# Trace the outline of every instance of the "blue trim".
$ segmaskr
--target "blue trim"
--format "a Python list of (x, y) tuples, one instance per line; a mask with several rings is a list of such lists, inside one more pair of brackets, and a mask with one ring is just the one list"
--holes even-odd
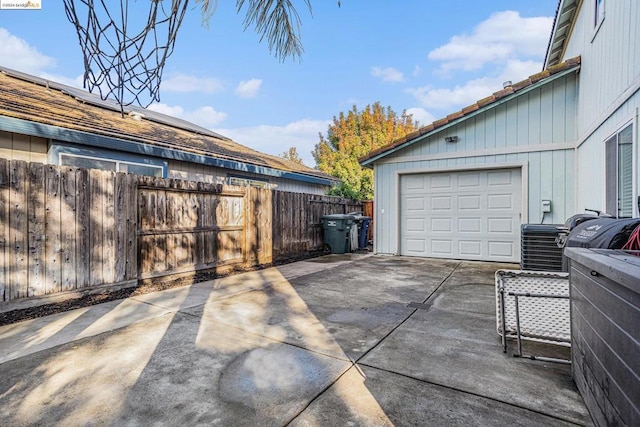
[(259, 166), (233, 160), (228, 160), (167, 148), (159, 147), (141, 143), (79, 131), (72, 130), (49, 125), (4, 116), (0, 116), (0, 130), (36, 136), (105, 149), (156, 157), (163, 159), (170, 159), (202, 164), (221, 168), (253, 173), (321, 185), (332, 186), (336, 180), (327, 179), (301, 173), (284, 171), (269, 167)]

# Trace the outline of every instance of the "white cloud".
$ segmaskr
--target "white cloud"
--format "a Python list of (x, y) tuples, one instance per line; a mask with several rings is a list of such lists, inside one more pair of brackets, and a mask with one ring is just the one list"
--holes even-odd
[(236, 88), (235, 92), (239, 97), (244, 98), (253, 98), (257, 95), (262, 83), (262, 79), (251, 79), (247, 81), (241, 81)]
[(39, 52), (33, 47), (28, 44), (25, 40), (15, 36), (10, 33), (4, 28), (0, 28), (0, 58), (2, 58), (2, 65), (23, 72), (37, 75), (44, 69), (55, 66), (55, 60)]
[(419, 122), (419, 126), (424, 126), (429, 124), (435, 121), (436, 117), (429, 112), (422, 108), (418, 107), (413, 107), (406, 110), (406, 113), (412, 115), (414, 120)]
[(183, 119), (203, 127), (208, 128), (219, 125), (222, 122), (227, 118), (227, 113), (216, 111), (212, 106), (204, 106), (195, 110), (187, 111), (181, 106), (172, 106), (162, 103), (154, 103), (149, 106), (148, 109), (171, 116)]
[(395, 83), (404, 81), (405, 78), (402, 72), (392, 67), (380, 68), (382, 67), (371, 67), (371, 73), (374, 77), (379, 78), (384, 82), (391, 82)]
[(488, 63), (494, 63), (516, 58), (539, 58), (544, 55), (553, 21), (553, 17), (540, 17), (524, 18), (516, 11), (504, 11), (492, 14), (489, 18), (476, 26), (470, 35), (465, 34), (453, 36), (448, 43), (431, 51), (428, 56), (429, 60), (442, 61), (440, 71), (446, 73), (452, 70), (460, 69), (465, 70), (476, 70)]
[(231, 138), (235, 141), (256, 150), (266, 153), (279, 156), (293, 146), (295, 146), (303, 161), (308, 166), (313, 167), (315, 162), (311, 153), (315, 146), (319, 141), (319, 133), (326, 133), (330, 121), (304, 119), (283, 126), (263, 125), (239, 128), (217, 129), (211, 129), (216, 132)]
[(216, 78), (204, 78), (183, 74), (176, 74), (162, 80), (161, 89), (168, 92), (184, 93), (195, 92), (201, 92), (209, 94), (218, 92), (224, 89), (224, 84)]
[(501, 89), (504, 82), (509, 81), (516, 83), (541, 70), (542, 63), (531, 60), (527, 61), (515, 60), (510, 60), (505, 62), (504, 68), (498, 70), (498, 74), (493, 76), (487, 76), (471, 80), (461, 85), (458, 85), (453, 88), (436, 88), (430, 85), (405, 90), (414, 96), (421, 106), (432, 109), (446, 109), (450, 110), (456, 107), (463, 107), (471, 104), (480, 99), (484, 98)]

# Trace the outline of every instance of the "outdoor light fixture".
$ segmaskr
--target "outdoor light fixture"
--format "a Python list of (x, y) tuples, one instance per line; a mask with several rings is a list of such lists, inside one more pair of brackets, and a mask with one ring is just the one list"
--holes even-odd
[(452, 143), (457, 142), (459, 138), (457, 137), (459, 136), (455, 135), (453, 136), (449, 136), (445, 137), (445, 141), (448, 143)]

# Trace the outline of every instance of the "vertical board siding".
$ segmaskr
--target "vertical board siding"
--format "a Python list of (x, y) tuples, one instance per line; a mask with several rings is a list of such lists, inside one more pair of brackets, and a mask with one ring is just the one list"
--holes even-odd
[(581, 135), (599, 124), (605, 110), (640, 77), (640, 34), (637, 30), (640, 25), (640, 6), (636, 0), (607, 1), (605, 18), (596, 34), (593, 24), (593, 7), (581, 7), (566, 48), (563, 59), (582, 55), (582, 64), (580, 75), (580, 91), (578, 124), (580, 128), (578, 134)]

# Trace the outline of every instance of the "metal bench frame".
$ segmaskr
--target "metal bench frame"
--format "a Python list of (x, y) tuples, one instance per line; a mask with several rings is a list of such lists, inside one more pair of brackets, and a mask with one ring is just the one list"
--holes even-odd
[(566, 346), (570, 346), (571, 340), (570, 330), (569, 287), (568, 273), (513, 270), (499, 270), (495, 272), (496, 286), (496, 311), (497, 331), (502, 340), (503, 353), (507, 353), (507, 338), (515, 337), (517, 341), (517, 351), (514, 356), (546, 361), (565, 363), (571, 363), (567, 360), (537, 356), (522, 355), (522, 339)]

